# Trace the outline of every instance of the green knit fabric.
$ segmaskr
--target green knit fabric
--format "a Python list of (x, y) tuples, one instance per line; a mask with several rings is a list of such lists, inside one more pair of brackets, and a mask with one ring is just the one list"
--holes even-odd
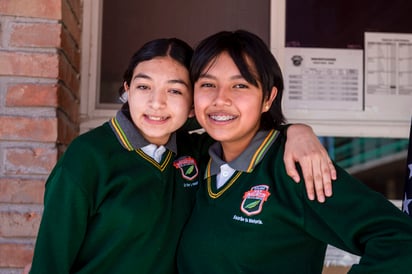
[(226, 182), (229, 187), (216, 190), (216, 174), (201, 183), (192, 216), (184, 230), (178, 253), (178, 265), (180, 274), (207, 273), (275, 273), (286, 274), (321, 273), (327, 243), (361, 256), (360, 264), (352, 266), (350, 273), (410, 273), (412, 254), (412, 220), (394, 206), (383, 196), (373, 191), (338, 167), (337, 181), (333, 182), (333, 196), (323, 204), (307, 199), (304, 183), (296, 184), (286, 175), (283, 159), (285, 137), (281, 136), (268, 148), (260, 148), (268, 150), (262, 161), (255, 166), (251, 172), (235, 172), (231, 181)]
[[(119, 143), (118, 138), (108, 123), (80, 136), (72, 142), (52, 172), (47, 182), (44, 202), (45, 208), (37, 240), (31, 273), (88, 273), (92, 274), (175, 273), (176, 269), (175, 257), (176, 249), (183, 225), (190, 214), (198, 184), (199, 171), (192, 164), (194, 159), (204, 151), (192, 149), (196, 140), (189, 136), (180, 133), (178, 146), (179, 156), (167, 150), (159, 164), (138, 149), (128, 150)], [(186, 154), (190, 151), (195, 153)]]

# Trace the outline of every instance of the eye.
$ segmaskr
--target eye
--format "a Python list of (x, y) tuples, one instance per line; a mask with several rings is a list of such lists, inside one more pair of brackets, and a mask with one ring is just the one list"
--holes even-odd
[(137, 85), (136, 88), (138, 90), (146, 90), (150, 89), (149, 86), (145, 85)]
[(249, 86), (245, 84), (236, 84), (235, 83), (234, 88), (240, 89), (244, 89), (249, 88)]
[(211, 83), (202, 83), (201, 82), (200, 87), (205, 88), (212, 88), (216, 86)]
[(171, 89), (170, 91), (169, 89), (169, 93), (175, 94), (178, 95), (184, 94), (179, 90), (175, 89)]

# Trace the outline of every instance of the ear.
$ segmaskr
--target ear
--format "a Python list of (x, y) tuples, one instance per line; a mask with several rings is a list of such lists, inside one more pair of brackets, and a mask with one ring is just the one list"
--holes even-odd
[(129, 92), (129, 86), (128, 86), (126, 81), (124, 81), (123, 85), (125, 92)]
[(269, 98), (265, 99), (262, 106), (262, 113), (265, 112), (269, 111), (270, 108), (277, 95), (278, 90), (277, 89), (276, 87), (273, 87), (270, 94)]
[(128, 87), (126, 82), (124, 82), (123, 85), (123, 90), (124, 90), (120, 97), (119, 98), (122, 103), (126, 103), (128, 100), (129, 95), (128, 92)]

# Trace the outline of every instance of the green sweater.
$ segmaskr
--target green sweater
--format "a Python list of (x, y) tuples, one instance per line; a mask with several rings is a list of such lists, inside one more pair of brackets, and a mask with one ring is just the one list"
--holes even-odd
[[(171, 144), (159, 164), (137, 148), (147, 144), (128, 121), (118, 114), (117, 118), (124, 119), (114, 119), (91, 131), (80, 136), (72, 142), (53, 170), (46, 184), (43, 215), (36, 244), (31, 273), (61, 274), (66, 273), (114, 274), (131, 273), (176, 273), (175, 257), (176, 249), (182, 228), (190, 214), (198, 184), (199, 169), (193, 160), (196, 158), (193, 138), (182, 133), (177, 137), (181, 145)], [(170, 149), (179, 151), (178, 155)]]
[(276, 273), (285, 274), (322, 273), (326, 245), (329, 244), (361, 256), (360, 263), (352, 267), (350, 273), (397, 273), (411, 273), (412, 245), (412, 220), (394, 206), (383, 196), (373, 191), (337, 166), (337, 180), (333, 184), (333, 196), (323, 204), (307, 199), (304, 183), (296, 184), (286, 174), (283, 159), (285, 137), (273, 131), (255, 142), (237, 159), (229, 165), (237, 171), (221, 189), (216, 189), (216, 174), (220, 165), (225, 162), (217, 157), (221, 155), (220, 146), (212, 146), (212, 159), (207, 168), (207, 177), (200, 187), (192, 215), (184, 230), (178, 253), (178, 263), (179, 273), (185, 274), (212, 273)]

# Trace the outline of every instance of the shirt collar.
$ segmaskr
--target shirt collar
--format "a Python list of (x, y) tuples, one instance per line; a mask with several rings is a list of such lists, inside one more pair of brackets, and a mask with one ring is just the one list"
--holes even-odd
[[(261, 130), (263, 131), (258, 131), (247, 148), (235, 159), (227, 164), (232, 168), (239, 171), (248, 172), (252, 172), (254, 168), (263, 158), (269, 149), (276, 139), (279, 132), (275, 130)], [(215, 142), (209, 149), (210, 161), (210, 175), (217, 175), (220, 171), (220, 166), (226, 163), (222, 158), (223, 153), (222, 148), (219, 142)]]
[[(140, 149), (150, 144), (140, 133), (139, 131), (131, 120), (130, 116), (126, 112), (119, 110), (115, 116), (109, 122), (110, 125), (120, 144), (126, 149), (130, 151), (133, 150)], [(170, 138), (168, 142), (164, 146), (169, 150), (177, 154), (176, 133), (172, 133)]]

